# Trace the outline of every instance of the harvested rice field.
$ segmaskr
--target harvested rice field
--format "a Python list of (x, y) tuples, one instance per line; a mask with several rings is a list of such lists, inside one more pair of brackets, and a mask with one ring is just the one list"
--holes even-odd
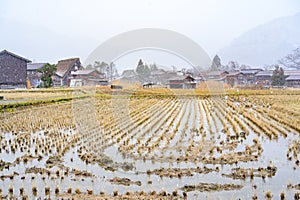
[(136, 92), (100, 90), (93, 94), (82, 91), (58, 91), (29, 93), (21, 92), (16, 93), (0, 92), (4, 99), (0, 104), (0, 196), (5, 199), (33, 199), (37, 198), (46, 199), (300, 199), (300, 90), (227, 91), (223, 94), (212, 94), (193, 91), (185, 95), (183, 91), (177, 92), (168, 92), (164, 90), (147, 89)]

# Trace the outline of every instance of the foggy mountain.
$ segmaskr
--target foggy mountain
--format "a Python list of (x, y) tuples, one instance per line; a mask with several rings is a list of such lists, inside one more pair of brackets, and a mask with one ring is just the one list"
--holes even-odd
[(271, 21), (267, 23), (256, 27), (252, 29), (238, 37), (228, 46), (220, 50), (218, 54), (221, 58), (223, 64), (227, 64), (231, 60), (237, 61), (241, 64), (246, 64), (250, 65), (254, 67), (263, 67), (264, 65), (268, 65), (275, 64), (281, 58), (292, 52), (293, 49), (300, 46), (300, 13), (293, 16), (279, 18)]

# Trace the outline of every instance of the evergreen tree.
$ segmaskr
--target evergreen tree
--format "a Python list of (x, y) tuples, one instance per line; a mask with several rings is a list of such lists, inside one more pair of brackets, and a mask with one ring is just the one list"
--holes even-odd
[(280, 67), (279, 72), (279, 81), (280, 85), (285, 85), (285, 78), (284, 71), (282, 67)]
[(273, 70), (272, 81), (272, 86), (283, 86), (285, 83), (285, 77), (283, 68), (282, 68), (277, 65), (276, 64), (274, 71)]
[(158, 68), (155, 63), (154, 64), (150, 64), (150, 71), (154, 71), (158, 69)]
[(138, 63), (138, 65), (136, 69), (137, 74), (143, 79), (147, 77), (147, 75), (148, 77), (150, 73), (150, 69), (148, 65), (143, 63), (144, 62), (140, 59)]
[(144, 65), (142, 59), (140, 59), (138, 63), (138, 66), (140, 66)]
[(213, 59), (212, 63), (211, 68), (212, 71), (216, 71), (220, 69), (221, 67), (221, 60), (217, 54)]
[(43, 87), (48, 88), (48, 87), (52, 87), (53, 86), (53, 82), (52, 77), (56, 71), (57, 69), (57, 65), (53, 64), (50, 64), (48, 63), (46, 64), (41, 68), (37, 70), (38, 72), (42, 74), (41, 79), (43, 82)]

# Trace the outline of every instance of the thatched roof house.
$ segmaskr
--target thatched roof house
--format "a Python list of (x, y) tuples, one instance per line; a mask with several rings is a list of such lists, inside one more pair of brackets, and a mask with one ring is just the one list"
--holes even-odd
[(69, 79), (71, 76), (71, 72), (73, 71), (82, 70), (83, 68), (83, 66), (82, 66), (79, 58), (69, 58), (71, 59), (67, 59), (58, 61), (57, 65), (57, 69), (56, 74), (52, 77), (54, 84), (54, 86), (69, 86)]

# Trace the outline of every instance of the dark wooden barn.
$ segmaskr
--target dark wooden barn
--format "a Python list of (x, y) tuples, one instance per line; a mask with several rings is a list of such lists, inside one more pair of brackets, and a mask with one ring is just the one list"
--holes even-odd
[(4, 50), (0, 52), (0, 89), (5, 89), (22, 88), (26, 88), (27, 82), (27, 63), (30, 63), (31, 61), (27, 59), (10, 52), (6, 50)]

